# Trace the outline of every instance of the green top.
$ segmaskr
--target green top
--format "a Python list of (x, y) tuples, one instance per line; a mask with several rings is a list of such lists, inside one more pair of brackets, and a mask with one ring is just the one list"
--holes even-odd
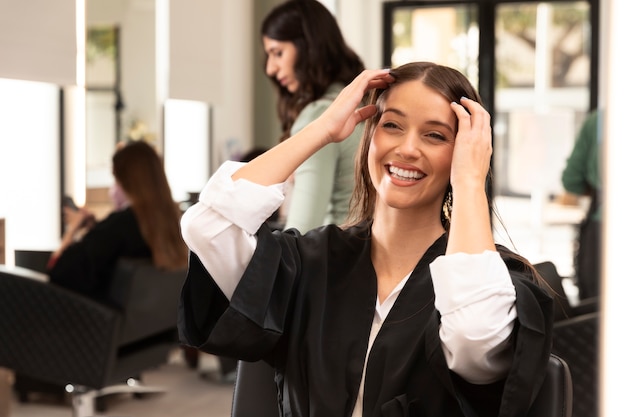
[[(579, 195), (588, 195), (592, 190), (598, 194), (600, 193), (601, 183), (599, 168), (599, 148), (601, 137), (600, 127), (598, 121), (598, 111), (592, 111), (583, 124), (577, 135), (574, 147), (568, 159), (561, 178), (564, 189), (571, 193)], [(593, 220), (600, 220), (601, 211), (599, 206), (592, 215)]]
[[(356, 153), (363, 131), (363, 125), (359, 124), (350, 136), (340, 143), (332, 143), (325, 146), (306, 160), (295, 172), (294, 186), (291, 192), (288, 214), (286, 220), (285, 228), (296, 227), (302, 234), (313, 228), (327, 224), (342, 224), (347, 218), (349, 203), (354, 186), (354, 162)], [(295, 121), (290, 133), (292, 135), (320, 116), (329, 106), (344, 87), (340, 84), (335, 83), (330, 86), (323, 97), (307, 105), (300, 113)]]

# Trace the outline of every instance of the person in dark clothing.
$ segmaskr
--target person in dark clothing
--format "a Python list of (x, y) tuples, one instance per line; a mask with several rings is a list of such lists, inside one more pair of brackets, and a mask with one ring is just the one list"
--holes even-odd
[(162, 160), (152, 146), (142, 141), (132, 141), (118, 148), (112, 158), (115, 183), (110, 193), (116, 209), (101, 221), (95, 221), (93, 215), (85, 208), (64, 208), (66, 227), (60, 246), (52, 255), (48, 264), (48, 274), (51, 282), (102, 301), (111, 277), (115, 261), (121, 257), (150, 258), (156, 266), (166, 269), (186, 268), (189, 253), (180, 233), (180, 210), (172, 198), (170, 189), (165, 173)]
[(576, 196), (590, 195), (590, 203), (587, 212), (578, 227), (578, 232), (575, 244), (574, 260), (575, 274), (574, 278), (579, 292), (579, 299), (585, 299), (599, 296), (601, 245), (601, 178), (599, 166), (602, 138), (599, 112), (595, 110), (590, 112), (577, 134), (573, 148), (568, 158), (561, 178), (563, 186), (566, 192)]
[[(486, 183), (490, 168), (492, 138), (489, 113), (481, 106), (479, 95), (461, 72), (434, 63), (416, 62), (390, 70), (365, 70), (339, 94), (327, 111), (295, 135), (246, 164), (226, 161), (208, 182), (197, 203), (186, 212), (181, 223), (184, 238), (192, 253), (179, 308), (179, 332), (182, 342), (203, 350), (251, 361), (263, 360), (274, 368), (278, 405), (283, 416), (351, 416), (356, 417), (403, 416), (427, 417), (494, 416), (524, 416), (544, 378), (551, 348), (553, 301), (527, 259), (494, 242)], [(302, 234), (296, 229), (271, 231), (264, 220), (282, 203), (281, 185), (306, 158), (328, 143), (342, 141), (362, 120), (367, 122), (357, 158), (356, 185), (348, 224), (323, 226)], [(358, 107), (369, 90), (368, 105)]]

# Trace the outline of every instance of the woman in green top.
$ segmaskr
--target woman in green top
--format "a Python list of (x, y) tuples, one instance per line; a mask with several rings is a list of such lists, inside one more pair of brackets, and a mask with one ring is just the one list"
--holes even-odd
[[(322, 114), (345, 85), (349, 84), (364, 68), (362, 60), (346, 43), (334, 17), (322, 4), (314, 0), (290, 0), (273, 8), (262, 23), (261, 32), (265, 56), (265, 72), (278, 91), (278, 113), (283, 134), (281, 140), (293, 135)], [(304, 233), (313, 228), (329, 223), (340, 224), (346, 221), (350, 197), (354, 186), (354, 158), (363, 129), (359, 126), (347, 140), (323, 148), (312, 156), (295, 171), (293, 189), (290, 193), (285, 228), (295, 228)]]
[(570, 194), (591, 196), (591, 203), (585, 217), (579, 226), (574, 258), (576, 281), (579, 292), (579, 298), (584, 299), (597, 296), (599, 292), (600, 226), (600, 193), (601, 185), (599, 169), (599, 148), (601, 137), (598, 112), (594, 109), (585, 120), (577, 135), (575, 143), (562, 174), (562, 183), (565, 190)]

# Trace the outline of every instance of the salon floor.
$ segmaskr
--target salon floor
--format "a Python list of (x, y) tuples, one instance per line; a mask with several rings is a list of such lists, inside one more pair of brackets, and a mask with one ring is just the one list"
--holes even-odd
[[(191, 369), (185, 363), (178, 349), (173, 352), (169, 363), (158, 368), (144, 373), (143, 377), (145, 385), (164, 388), (163, 392), (156, 394), (150, 394), (142, 398), (135, 398), (128, 394), (120, 394), (106, 398), (106, 411), (96, 415), (127, 417), (230, 417), (233, 388), (233, 382), (222, 382), (218, 377), (218, 363), (215, 357), (205, 354), (201, 355), (198, 369)], [(9, 417), (72, 417), (72, 410), (69, 400), (64, 401), (54, 398), (32, 398), (29, 403), (19, 403), (16, 398), (11, 405)]]

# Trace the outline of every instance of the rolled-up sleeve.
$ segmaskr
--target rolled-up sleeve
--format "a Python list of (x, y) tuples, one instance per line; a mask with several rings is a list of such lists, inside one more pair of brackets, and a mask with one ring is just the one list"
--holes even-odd
[(284, 198), (282, 191), (283, 184), (263, 186), (244, 180), (233, 181), (232, 176), (244, 163), (227, 161), (213, 175), (200, 193), (199, 201), (186, 211), (181, 220), (181, 230), (183, 238), (190, 250), (195, 253), (229, 300), (230, 299), (256, 248), (256, 239), (254, 235), (264, 221), (271, 216), (281, 204)]
[(441, 315), (440, 336), (444, 352), (449, 368), (471, 383), (478, 384), (487, 384), (502, 378), (508, 371), (512, 362), (512, 351), (511, 336), (517, 314), (515, 306), (516, 295), (509, 271), (498, 252), (486, 251), (481, 254), (470, 254), (460, 253), (438, 257), (430, 266), (436, 298), (435, 306)]

